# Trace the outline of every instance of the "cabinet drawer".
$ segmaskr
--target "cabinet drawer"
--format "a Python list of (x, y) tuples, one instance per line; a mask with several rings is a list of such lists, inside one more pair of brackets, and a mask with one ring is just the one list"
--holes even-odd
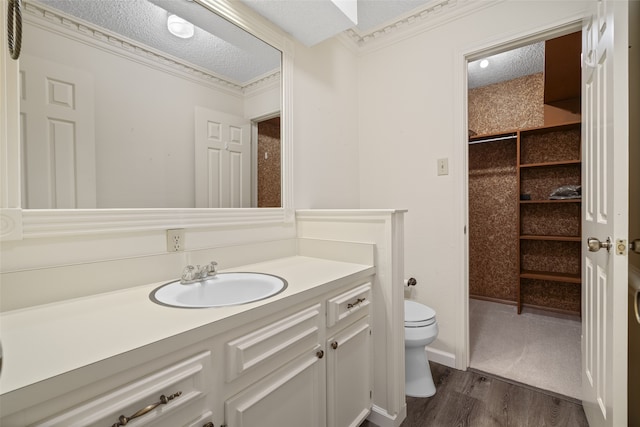
[(206, 408), (205, 399), (208, 383), (211, 377), (211, 351), (206, 351), (169, 366), (154, 373), (131, 382), (100, 396), (63, 411), (52, 417), (31, 425), (40, 427), (59, 426), (63, 427), (98, 425), (110, 426), (118, 423), (121, 415), (129, 417), (147, 406), (160, 402), (162, 394), (170, 399), (130, 422), (134, 426), (160, 425), (185, 426), (197, 425), (202, 420), (211, 419), (211, 412)]
[(319, 344), (320, 322), (320, 303), (245, 335), (239, 337), (226, 343), (225, 347), (226, 359), (226, 381), (230, 382), (247, 372), (262, 367), (271, 370), (289, 361)]
[(331, 327), (348, 318), (355, 320), (369, 313), (369, 307), (371, 303), (371, 283), (369, 282), (341, 294), (328, 300), (327, 305), (327, 326)]

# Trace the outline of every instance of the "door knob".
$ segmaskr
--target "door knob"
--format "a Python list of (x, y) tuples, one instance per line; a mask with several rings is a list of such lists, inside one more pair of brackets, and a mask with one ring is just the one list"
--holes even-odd
[(640, 239), (634, 239), (629, 245), (630, 250), (638, 254), (640, 254)]
[(593, 237), (589, 237), (587, 240), (588, 248), (590, 252), (596, 252), (600, 250), (601, 248), (605, 248), (609, 252), (612, 246), (611, 238), (609, 236), (606, 241), (607, 242), (602, 242), (598, 239)]

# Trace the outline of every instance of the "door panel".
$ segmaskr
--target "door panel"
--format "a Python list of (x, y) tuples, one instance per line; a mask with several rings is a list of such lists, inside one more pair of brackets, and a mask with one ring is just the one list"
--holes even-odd
[(327, 427), (357, 427), (370, 413), (372, 401), (371, 392), (372, 388), (372, 346), (370, 320), (369, 315), (328, 340), (327, 351)]
[(93, 80), (91, 75), (81, 70), (69, 68), (49, 61), (24, 54), (20, 61), (21, 73), (21, 138), (23, 161), (23, 207), (32, 209), (57, 208), (96, 208), (96, 181)]
[(324, 362), (314, 354), (320, 350), (319, 346), (312, 352), (291, 362), (225, 402), (225, 418), (227, 427), (271, 427), (292, 426), (321, 427), (325, 425), (325, 413), (324, 398), (321, 394), (324, 374)]
[[(627, 49), (628, 5), (623, 2), (600, 0), (593, 4), (593, 9), (583, 25), (583, 89), (582, 98), (584, 167), (583, 172), (583, 235), (585, 239), (583, 246), (583, 324), (582, 335), (583, 407), (592, 427), (626, 425), (627, 409), (627, 327), (626, 323), (627, 253), (616, 254), (615, 239), (626, 239), (628, 228), (628, 57)], [(597, 238), (601, 244), (589, 249), (588, 238)]]
[(251, 146), (250, 123), (241, 117), (196, 106), (195, 113), (195, 175), (196, 207), (225, 208), (233, 208), (250, 207), (251, 199), (250, 195), (251, 185)]

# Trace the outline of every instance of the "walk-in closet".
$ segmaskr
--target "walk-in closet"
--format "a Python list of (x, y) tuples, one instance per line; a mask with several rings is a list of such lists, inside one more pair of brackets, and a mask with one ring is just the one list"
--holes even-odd
[(581, 265), (581, 177), (580, 62), (581, 36), (579, 32), (528, 45), (469, 63), (468, 120), (469, 137), (468, 164), (470, 368), (573, 398), (580, 399)]

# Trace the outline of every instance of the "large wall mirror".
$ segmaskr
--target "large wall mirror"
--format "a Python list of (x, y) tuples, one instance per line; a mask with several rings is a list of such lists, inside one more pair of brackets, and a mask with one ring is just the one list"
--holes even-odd
[(22, 55), (19, 62), (20, 74), (21, 205), (23, 209), (159, 209), (284, 207), (282, 132), (286, 118), (283, 113), (282, 52), (264, 41), (210, 10), (215, 1), (159, 0), (29, 0), (25, 5)]

